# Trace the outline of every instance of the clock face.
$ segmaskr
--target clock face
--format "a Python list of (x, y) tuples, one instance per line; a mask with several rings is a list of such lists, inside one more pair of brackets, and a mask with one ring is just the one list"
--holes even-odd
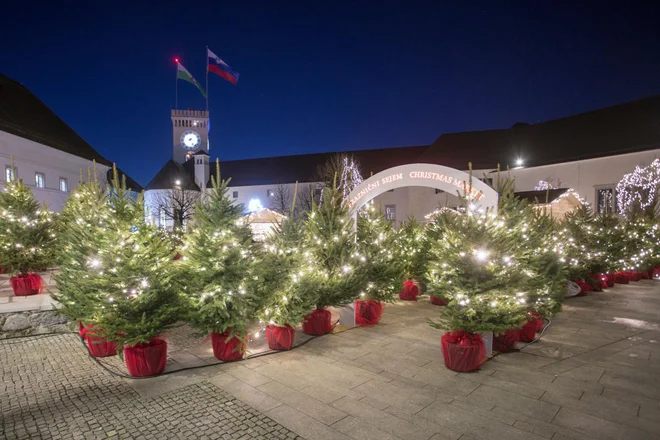
[(193, 130), (189, 130), (182, 133), (180, 140), (182, 147), (188, 150), (192, 150), (200, 146), (201, 142), (201, 138), (199, 134)]

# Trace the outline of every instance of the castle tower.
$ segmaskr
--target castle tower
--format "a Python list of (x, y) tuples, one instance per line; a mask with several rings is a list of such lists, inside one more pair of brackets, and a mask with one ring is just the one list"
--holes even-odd
[(184, 163), (196, 153), (201, 151), (208, 154), (209, 148), (209, 112), (205, 110), (181, 110), (173, 109), (171, 112), (171, 117), (173, 129), (173, 160), (180, 163)]

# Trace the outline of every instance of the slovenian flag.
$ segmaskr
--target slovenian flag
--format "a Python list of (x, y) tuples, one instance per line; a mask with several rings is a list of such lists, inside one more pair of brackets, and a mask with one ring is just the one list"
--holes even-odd
[(231, 83), (235, 85), (237, 84), (239, 77), (239, 73), (234, 71), (221, 59), (210, 50), (207, 47), (207, 72), (214, 73)]

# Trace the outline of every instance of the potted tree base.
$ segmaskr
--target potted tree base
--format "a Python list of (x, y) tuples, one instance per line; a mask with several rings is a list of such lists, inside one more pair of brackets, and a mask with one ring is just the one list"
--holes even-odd
[(241, 338), (237, 335), (231, 335), (231, 327), (222, 333), (211, 332), (212, 345), (214, 356), (221, 361), (227, 362), (239, 360), (243, 358), (247, 349), (247, 336)]
[(445, 306), (447, 305), (447, 301), (443, 298), (438, 296), (430, 295), (429, 297), (432, 304), (440, 306)]
[(473, 334), (460, 330), (453, 332), (446, 332), (441, 339), (441, 343), (444, 361), (447, 368), (453, 371), (462, 372), (470, 372), (478, 370), (483, 363), (487, 360), (486, 349), (481, 334)]
[(15, 295), (18, 296), (26, 296), (30, 295), (41, 294), (43, 290), (43, 281), (40, 275), (35, 273), (26, 273), (28, 274), (14, 276), (10, 278), (10, 282)]
[(100, 337), (89, 335), (86, 338), (87, 345), (89, 349), (90, 354), (94, 357), (104, 357), (115, 356), (117, 353), (116, 347), (116, 343), (107, 341)]
[(128, 371), (132, 376), (137, 377), (155, 376), (163, 372), (166, 366), (167, 352), (167, 342), (160, 338), (153, 338), (147, 343), (139, 343), (132, 346), (126, 345), (123, 354)]
[(530, 313), (530, 318), (527, 323), (523, 325), (522, 329), (520, 331), (520, 342), (531, 342), (535, 340), (536, 334), (542, 329), (544, 324), (541, 316), (535, 313)]
[(279, 326), (272, 324), (266, 325), (266, 336), (269, 348), (272, 350), (290, 350), (292, 347), (295, 334), (295, 330), (289, 325)]
[(379, 323), (383, 313), (385, 304), (383, 302), (372, 300), (357, 300), (355, 303), (355, 324), (362, 327), (368, 327), (373, 326)]
[(302, 326), (303, 332), (309, 335), (321, 335), (329, 333), (332, 329), (331, 315), (330, 311), (325, 308), (312, 310), (312, 313), (305, 315)]
[(499, 352), (504, 353), (512, 351), (516, 349), (516, 345), (520, 338), (521, 329), (512, 329), (499, 334), (494, 336), (493, 343), (493, 349)]
[(626, 272), (621, 271), (616, 273), (615, 283), (619, 284), (629, 284), (631, 280), (631, 274), (628, 272)]

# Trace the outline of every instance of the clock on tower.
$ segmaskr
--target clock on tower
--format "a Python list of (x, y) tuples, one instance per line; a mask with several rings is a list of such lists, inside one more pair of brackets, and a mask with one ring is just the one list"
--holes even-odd
[(173, 128), (173, 159), (178, 162), (183, 163), (196, 152), (201, 151), (208, 153), (209, 147), (208, 135), (209, 133), (209, 112), (205, 110), (179, 110), (173, 109), (171, 112), (171, 117)]

